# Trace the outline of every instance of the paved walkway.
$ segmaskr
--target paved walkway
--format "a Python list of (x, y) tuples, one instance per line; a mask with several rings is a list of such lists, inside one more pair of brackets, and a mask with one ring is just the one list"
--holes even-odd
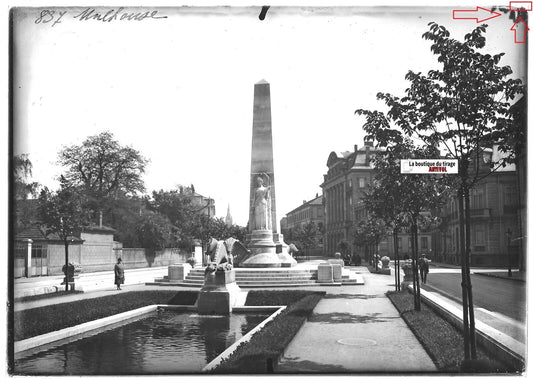
[(327, 289), (327, 295), (319, 302), (310, 318), (302, 327), (288, 347), (276, 370), (277, 373), (299, 373), (312, 372), (316, 373), (349, 372), (363, 373), (436, 372), (436, 366), (398, 313), (396, 309), (384, 293), (394, 289), (394, 276), (371, 274), (366, 268), (356, 267), (365, 277), (365, 286), (345, 286)]

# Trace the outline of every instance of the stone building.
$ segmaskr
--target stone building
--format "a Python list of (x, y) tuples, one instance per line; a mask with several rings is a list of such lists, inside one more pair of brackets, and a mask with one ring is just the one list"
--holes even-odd
[[(61, 274), (65, 259), (65, 250), (64, 243), (56, 233), (46, 235), (43, 229), (33, 226), (18, 233), (15, 238), (14, 259), (14, 277), (31, 276), (41, 276)], [(114, 229), (103, 226), (87, 227), (79, 236), (73, 236), (69, 238), (69, 262), (81, 264), (84, 271), (88, 272), (113, 269), (109, 267), (116, 263), (117, 251), (121, 244), (113, 240)], [(27, 255), (31, 250), (31, 266), (27, 259)]]
[(195, 192), (195, 191), (186, 190), (183, 192), (187, 193), (187, 196), (191, 198), (191, 204), (196, 208), (196, 212), (206, 215), (210, 217), (215, 217), (216, 212), (214, 199), (202, 195)]
[[(475, 187), (470, 193), (471, 213), (471, 266), (507, 266), (510, 255), (513, 267), (519, 265), (521, 249), (524, 235), (520, 222), (520, 201), (518, 187), (517, 173), (514, 165), (510, 165), (498, 169), (478, 182)], [(453, 264), (460, 264), (459, 239), (459, 216), (457, 199), (453, 198), (445, 206), (440, 214), (443, 220), (443, 224), (433, 232), (433, 239), (432, 252), (435, 261)], [(488, 165), (483, 170), (488, 173)], [(493, 155), (486, 151), (485, 155)]]
[[(480, 168), (487, 176), (480, 180), (471, 192), (471, 266), (506, 266), (510, 254), (513, 266), (522, 266), (525, 262), (525, 220), (523, 211), (525, 207), (525, 175), (518, 176), (514, 164), (501, 167), (490, 174), (488, 164), (491, 160), (498, 163), (501, 153), (495, 148), (484, 151), (483, 163)], [(326, 255), (331, 256), (339, 249), (339, 243), (344, 242), (350, 245), (350, 251), (358, 253), (363, 257), (367, 256), (366, 250), (353, 240), (353, 229), (358, 223), (367, 219), (368, 214), (362, 201), (363, 193), (373, 180), (375, 171), (371, 161), (377, 150), (370, 142), (366, 142), (363, 148), (354, 147), (354, 151), (332, 152), (327, 161), (328, 171), (321, 186), (325, 201), (325, 223), (326, 231), (324, 247)], [(459, 246), (459, 224), (458, 203), (456, 198), (451, 198), (441, 211), (433, 211), (436, 215), (442, 218), (442, 223), (438, 229), (421, 229), (418, 236), (418, 245), (419, 253), (425, 253), (433, 261), (460, 265)], [(398, 245), (400, 258), (410, 256), (412, 244), (408, 230), (399, 233)], [(377, 252), (381, 255), (393, 256), (394, 252), (392, 236), (388, 236), (378, 245)]]
[(371, 161), (379, 149), (374, 146), (372, 141), (365, 141), (363, 147), (354, 146), (354, 151), (331, 152), (327, 161), (328, 172), (324, 176), (324, 181), (321, 185), (325, 202), (325, 228), (326, 232), (324, 246), (325, 255), (333, 256), (341, 242), (345, 242), (353, 247), (353, 229), (359, 221), (366, 219), (366, 212), (362, 203), (363, 192), (367, 190), (374, 177), (374, 168)]
[[(319, 232), (325, 232), (324, 231), (325, 227), (324, 198), (317, 193), (314, 199), (308, 201), (304, 200), (302, 204), (285, 215), (280, 224), (284, 237), (287, 242), (292, 242), (293, 238), (293, 232), (298, 226), (303, 227), (304, 225), (312, 222), (316, 224)], [(319, 256), (323, 254), (323, 235), (320, 233), (317, 236), (318, 245), (313, 248), (308, 248), (308, 255), (315, 256)]]

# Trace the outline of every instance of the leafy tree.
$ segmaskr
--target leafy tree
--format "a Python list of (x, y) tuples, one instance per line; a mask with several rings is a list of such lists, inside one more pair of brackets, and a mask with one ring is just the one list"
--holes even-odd
[(120, 197), (133, 196), (144, 191), (144, 186), (142, 175), (148, 162), (138, 151), (128, 146), (123, 146), (114, 138), (112, 133), (106, 131), (96, 135), (88, 137), (81, 145), (74, 145), (63, 147), (59, 154), (58, 163), (66, 167), (67, 171), (64, 176), (64, 180), (70, 185), (78, 188), (87, 199), (89, 206), (101, 214), (109, 206), (110, 202)]
[(365, 254), (368, 259), (368, 251), (377, 253), (378, 243), (382, 241), (387, 234), (387, 228), (385, 222), (375, 216), (370, 215), (370, 217), (364, 220), (359, 221), (355, 227), (353, 233), (353, 239), (355, 244), (366, 248)]
[(248, 228), (240, 226), (238, 225), (234, 224), (228, 227), (227, 228), (227, 237), (232, 237), (244, 243), (246, 241), (247, 229)]
[[(68, 274), (69, 252), (69, 244), (72, 239), (80, 234), (83, 228), (88, 225), (88, 217), (82, 205), (82, 201), (78, 194), (75, 190), (62, 182), (60, 190), (52, 192), (45, 188), (41, 191), (38, 202), (38, 214), (40, 222), (44, 225), (46, 236), (53, 233), (57, 234), (63, 242), (65, 250), (65, 266)], [(68, 275), (65, 285), (65, 290), (68, 291)]]
[(421, 223), (427, 224), (427, 218), (424, 217), (424, 213), (441, 207), (449, 194), (449, 185), (454, 179), (440, 177), (436, 175), (401, 174), (400, 159), (423, 159), (438, 158), (439, 154), (435, 148), (429, 146), (417, 147), (410, 139), (404, 139), (388, 146), (385, 152), (377, 155), (374, 162), (376, 171), (376, 175), (374, 179), (373, 194), (374, 198), (365, 197), (365, 202), (375, 216), (385, 221), (393, 231), (396, 255), (397, 255), (397, 235), (399, 230), (407, 221), (410, 227), (412, 239), (413, 280), (415, 309), (420, 311), (420, 288), (418, 276), (418, 234)]
[[(386, 226), (392, 231), (393, 241), (393, 247), (395, 262), (395, 287), (399, 292), (401, 283), (400, 276), (400, 263), (398, 245), (398, 235), (402, 228), (406, 226), (407, 217), (402, 207), (402, 193), (395, 187), (391, 187), (390, 182), (396, 186), (402, 182), (402, 176), (396, 170), (394, 161), (391, 156), (384, 153), (378, 153), (375, 157), (373, 162), (375, 167), (376, 176), (368, 191), (363, 197), (363, 201), (366, 209), (375, 217), (383, 220)], [(391, 159), (394, 162), (390, 163)]]
[(153, 191), (150, 199), (148, 205), (151, 210), (156, 211), (166, 216), (173, 224), (177, 224), (181, 221), (191, 218), (194, 213), (194, 208), (189, 193), (185, 192), (183, 188), (178, 188), (180, 189), (165, 191), (166, 190)]
[(352, 249), (352, 247), (348, 241), (343, 239), (338, 242), (336, 247), (338, 252), (340, 252), (343, 259), (347, 258), (350, 253), (351, 255)]
[(520, 80), (511, 78), (511, 67), (498, 65), (504, 53), (493, 55), (480, 53), (486, 42), (484, 35), (487, 25), (478, 26), (472, 32), (465, 35), (464, 42), (453, 39), (445, 27), (430, 22), (429, 29), (422, 37), (432, 42), (431, 49), (441, 66), (439, 70), (430, 70), (425, 74), (409, 71), (405, 77), (410, 84), (402, 98), (388, 94), (378, 93), (377, 98), (385, 102), (389, 110), (386, 116), (379, 112), (357, 111), (367, 117), (366, 131), (384, 145), (401, 141), (405, 135), (415, 138), (424, 144), (444, 151), (446, 158), (458, 159), (458, 183), (456, 190), (459, 203), (460, 243), (462, 262), (463, 316), (465, 339), (465, 359), (476, 358), (475, 325), (469, 262), (470, 250), (470, 191), (475, 184), (490, 173), (483, 168), (483, 162), (489, 161), (493, 171), (507, 162), (499, 156), (486, 157), (486, 149), (496, 144), (499, 151), (512, 154), (512, 147), (505, 143), (516, 127), (510, 108), (514, 99), (522, 94), (524, 88)]
[(32, 164), (27, 153), (13, 156), (13, 169), (14, 191), (14, 195), (16, 200), (26, 200), (29, 195), (35, 196), (40, 183), (30, 181), (32, 174)]
[(146, 211), (139, 219), (135, 228), (138, 239), (142, 247), (148, 250), (149, 259), (149, 265), (151, 266), (155, 255), (155, 251), (171, 246), (174, 241), (174, 228), (168, 219), (160, 214), (149, 211)]
[(15, 212), (14, 226), (15, 232), (17, 232), (35, 223), (36, 205), (32, 199), (28, 199), (28, 196), (36, 197), (39, 186), (39, 183), (31, 181), (32, 171), (32, 164), (27, 153), (13, 156), (12, 168), (13, 174), (13, 194), (14, 200), (12, 200)]
[(310, 221), (310, 222), (299, 225), (296, 226), (292, 232), (292, 240), (296, 243), (297, 248), (301, 249), (303, 248), (307, 257), (309, 254), (309, 250), (312, 248), (317, 248), (321, 234), (318, 225), (314, 221)]

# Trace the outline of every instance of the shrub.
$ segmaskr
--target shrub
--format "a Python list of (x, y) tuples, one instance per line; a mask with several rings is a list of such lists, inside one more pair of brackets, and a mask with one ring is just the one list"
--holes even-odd
[(155, 290), (153, 291), (137, 291), (111, 295), (97, 298), (86, 299), (65, 303), (51, 305), (15, 312), (13, 320), (14, 328), (14, 340), (17, 341), (84, 323), (142, 307), (155, 304), (194, 305), (198, 292), (194, 291), (181, 291), (177, 293), (170, 290)]
[(326, 292), (294, 291), (250, 291), (246, 301), (246, 305), (288, 305), (286, 309), (266, 325), (263, 329), (252, 336), (251, 340), (241, 345), (212, 372), (219, 373), (264, 373), (274, 368), (285, 349)]
[(478, 346), (478, 360), (468, 362), (464, 363), (464, 356), (463, 337), (461, 331), (441, 316), (424, 304), (421, 304), (421, 310), (417, 311), (413, 310), (413, 305), (412, 296), (409, 292), (388, 292), (387, 295), (402, 317), (434, 362), (440, 372), (508, 372), (514, 370), (509, 370), (498, 360), (491, 356)]

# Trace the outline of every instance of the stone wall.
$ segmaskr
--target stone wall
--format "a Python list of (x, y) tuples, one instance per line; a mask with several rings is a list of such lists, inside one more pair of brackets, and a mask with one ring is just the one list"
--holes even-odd
[[(65, 263), (65, 248), (63, 244), (47, 244), (48, 270), (48, 275), (57, 275), (62, 274), (62, 268)], [(78, 244), (69, 245), (69, 262), (81, 263), (81, 249), (82, 245)]]
[(175, 264), (186, 263), (187, 258), (191, 256), (190, 252), (172, 248), (168, 248), (151, 254), (150, 251), (143, 248), (122, 248), (122, 252), (121, 257), (126, 268), (132, 268), (155, 267), (165, 266)]

